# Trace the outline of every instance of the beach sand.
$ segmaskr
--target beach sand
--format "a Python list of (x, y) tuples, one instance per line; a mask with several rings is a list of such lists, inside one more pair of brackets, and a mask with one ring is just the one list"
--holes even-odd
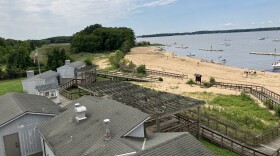
[[(193, 58), (189, 57), (174, 57), (171, 52), (162, 52), (158, 51), (153, 47), (138, 47), (131, 49), (131, 52), (127, 54), (125, 58), (132, 61), (137, 65), (144, 64), (146, 65), (146, 68), (156, 70), (172, 72), (182, 74), (187, 74), (189, 78), (194, 78), (194, 74), (198, 73), (202, 75), (202, 81), (209, 81), (209, 77), (213, 77), (219, 82), (225, 82), (257, 85), (266, 87), (268, 89), (280, 94), (280, 73), (275, 73), (259, 71), (256, 71), (256, 74), (249, 74), (247, 78), (245, 73), (243, 72), (248, 69), (243, 69), (210, 63), (206, 62), (202, 62), (198, 59)], [(164, 81), (163, 82), (149, 83), (139, 83), (147, 87), (154, 88), (158, 90), (166, 91), (178, 94), (181, 94), (185, 92), (199, 92), (203, 91), (226, 94), (239, 94), (238, 92), (231, 90), (221, 89), (213, 87), (206, 89), (196, 85), (192, 86), (185, 84), (187, 79), (182, 80), (178, 79), (168, 78), (163, 77)]]

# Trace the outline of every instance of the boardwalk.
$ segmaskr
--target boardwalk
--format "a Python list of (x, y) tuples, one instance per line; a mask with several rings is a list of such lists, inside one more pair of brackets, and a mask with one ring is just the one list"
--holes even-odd
[(98, 76), (114, 79), (128, 80), (132, 81), (147, 82), (154, 82), (160, 80), (156, 77), (152, 76), (145, 76), (141, 77), (135, 74), (128, 73), (124, 73), (116, 71), (109, 71), (101, 70), (97, 70), (97, 76)]

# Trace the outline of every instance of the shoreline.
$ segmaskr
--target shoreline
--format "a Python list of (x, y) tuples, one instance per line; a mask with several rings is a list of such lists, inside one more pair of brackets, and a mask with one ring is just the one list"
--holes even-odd
[[(266, 72), (267, 71), (255, 70), (256, 74), (251, 73), (245, 74), (245, 71), (249, 70), (245, 68), (240, 68), (224, 65), (217, 64), (209, 62), (201, 62), (201, 59), (185, 56), (178, 56), (174, 55), (174, 53), (166, 51), (162, 52), (158, 51), (153, 47), (136, 47), (131, 50), (131, 52), (126, 55), (126, 58), (138, 65), (145, 64), (148, 69), (152, 69), (156, 70), (167, 71), (182, 74), (187, 74), (189, 78), (194, 78), (193, 74), (197, 73), (203, 75), (202, 81), (208, 81), (210, 77), (214, 77), (217, 81), (233, 83), (245, 84), (249, 84), (263, 86), (277, 93), (280, 93), (280, 73)], [(158, 88), (162, 90), (167, 89), (171, 86), (177, 83), (183, 84), (182, 82), (163, 78), (167, 79), (166, 86)], [(181, 90), (180, 93), (185, 92), (190, 90), (187, 89), (198, 90), (192, 87), (193, 88), (186, 88)]]

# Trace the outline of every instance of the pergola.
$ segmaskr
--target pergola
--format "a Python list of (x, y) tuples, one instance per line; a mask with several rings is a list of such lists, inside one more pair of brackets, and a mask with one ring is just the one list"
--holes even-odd
[(77, 70), (78, 73), (80, 73), (79, 75), (82, 77), (80, 78), (84, 80), (84, 83), (89, 83), (95, 80), (96, 78), (96, 69), (98, 66), (93, 64), (93, 65), (86, 66)]
[[(157, 131), (160, 131), (159, 119), (177, 114), (195, 108), (200, 112), (200, 107), (206, 103), (203, 101), (183, 96), (165, 92), (157, 91), (139, 86), (131, 83), (120, 81), (102, 81), (104, 82), (91, 83), (78, 86), (79, 90), (79, 93), (83, 92), (95, 96), (108, 96), (115, 100), (127, 105), (134, 107), (142, 111), (151, 115), (151, 117), (156, 119)], [(200, 116), (197, 123), (199, 127)]]

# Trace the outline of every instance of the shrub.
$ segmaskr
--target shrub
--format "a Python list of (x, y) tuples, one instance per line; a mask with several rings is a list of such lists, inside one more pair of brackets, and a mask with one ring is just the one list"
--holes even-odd
[(210, 77), (210, 78), (209, 82), (212, 87), (216, 82), (214, 77)]
[(109, 61), (112, 67), (114, 68), (118, 68), (121, 66), (119, 65), (120, 61), (124, 58), (124, 53), (122, 51), (118, 50), (117, 50), (115, 54), (109, 57)]
[(210, 86), (212, 85), (208, 82), (203, 82), (203, 86), (206, 88), (212, 87)]
[(268, 99), (264, 101), (264, 105), (266, 105), (266, 107), (267, 107), (271, 110), (275, 109), (274, 108), (272, 103), (271, 100)]
[(89, 57), (85, 59), (84, 62), (87, 66), (93, 65), (92, 64), (92, 62), (90, 57)]
[(137, 67), (137, 73), (140, 74), (144, 74), (145, 76), (146, 72), (146, 68), (145, 65), (141, 65)]
[(280, 107), (278, 107), (277, 112), (276, 112), (279, 117), (280, 117)]
[(191, 85), (196, 84), (196, 82), (192, 79), (190, 79), (185, 83)]
[(163, 78), (161, 77), (158, 78), (159, 81), (163, 81)]

